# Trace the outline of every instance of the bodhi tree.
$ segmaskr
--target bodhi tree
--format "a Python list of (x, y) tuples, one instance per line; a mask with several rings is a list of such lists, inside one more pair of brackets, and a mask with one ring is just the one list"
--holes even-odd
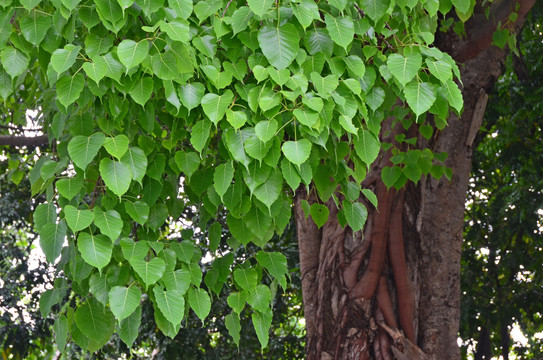
[[(506, 51), (490, 44), (514, 46), (515, 33), (535, 0), (484, 2), (456, 1), (360, 1), (186, 0), (115, 1), (103, 0), (2, 0), (0, 4), (0, 95), (4, 101), (4, 124), (19, 125), (28, 109), (38, 110), (52, 150), (41, 156), (29, 175), (33, 194), (45, 194), (46, 201), (35, 208), (34, 220), (44, 254), (57, 270), (56, 286), (41, 295), (44, 308), (61, 304), (53, 329), (61, 349), (68, 339), (92, 352), (101, 348), (115, 332), (129, 347), (138, 335), (143, 301), (153, 306), (155, 323), (166, 336), (175, 337), (189, 311), (205, 321), (215, 298), (228, 286), (231, 311), (224, 322), (235, 342), (240, 340), (240, 313), (249, 314), (262, 347), (267, 347), (272, 317), (271, 302), (276, 292), (287, 287), (288, 270), (285, 255), (266, 246), (284, 231), (294, 211), (297, 229), (307, 335), (307, 359), (458, 358), (459, 268), (464, 202), (469, 175), (472, 146), (486, 103), (486, 92), (500, 72)], [(183, 230), (183, 241), (173, 240), (166, 222), (173, 223), (186, 211), (198, 214), (196, 224), (189, 224), (206, 235), (205, 240)], [(212, 261), (211, 269), (203, 279), (200, 263)], [(76, 292), (64, 301), (68, 284)], [(219, 243), (228, 242), (229, 250), (219, 250)], [(240, 247), (246, 256), (232, 256)], [(15, 140), (1, 137), (2, 145)]]

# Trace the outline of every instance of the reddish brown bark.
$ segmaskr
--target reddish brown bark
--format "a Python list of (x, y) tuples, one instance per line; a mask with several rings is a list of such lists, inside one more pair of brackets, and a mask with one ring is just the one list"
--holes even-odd
[[(424, 178), (416, 185), (412, 184), (397, 192), (393, 190), (388, 191), (379, 179), (382, 167), (388, 164), (388, 157), (383, 155), (374, 164), (362, 186), (374, 190), (379, 200), (379, 210), (368, 207), (368, 219), (363, 233), (341, 228), (337, 220), (337, 209), (333, 201), (326, 202), (330, 212), (329, 221), (319, 230), (310, 218), (306, 220), (300, 205), (301, 198), (313, 203), (316, 199), (308, 198), (304, 190), (299, 190), (295, 203), (304, 304), (307, 328), (307, 360), (348, 359), (461, 359), (457, 342), (460, 314), (460, 262), (464, 204), (470, 172), (473, 136), (479, 128), (486, 101), (485, 93), (501, 73), (506, 52), (490, 45), (488, 34), (495, 30), (496, 22), (504, 13), (510, 13), (512, 7), (503, 5), (510, 0), (505, 0), (501, 7), (492, 9), (494, 17), (488, 21), (478, 16), (466, 24), (469, 39), (460, 39), (452, 32), (438, 38), (437, 45), (465, 63), (461, 65), (463, 87), (464, 111), (461, 117), (450, 115), (448, 128), (436, 132), (426, 145), (434, 152), (446, 151), (449, 155), (446, 165), (453, 169), (453, 180)], [(516, 27), (520, 25), (535, 0), (522, 0)], [(382, 140), (390, 142), (396, 129), (390, 129), (390, 123), (383, 123), (389, 138)]]

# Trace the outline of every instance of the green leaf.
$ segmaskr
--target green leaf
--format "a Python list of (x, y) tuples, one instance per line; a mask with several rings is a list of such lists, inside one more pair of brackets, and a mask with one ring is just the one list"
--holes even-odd
[(49, 263), (53, 264), (60, 254), (65, 240), (67, 228), (66, 223), (63, 219), (58, 223), (48, 223), (42, 226), (39, 232), (40, 238), (40, 246), (42, 250), (46, 257), (46, 259)]
[(350, 71), (360, 78), (363, 78), (365, 73), (365, 67), (364, 63), (361, 58), (355, 55), (351, 55), (343, 59), (347, 67)]
[(67, 337), (68, 333), (68, 321), (65, 315), (60, 315), (55, 321), (53, 328), (55, 335), (55, 340), (57, 344), (58, 348), (61, 352), (63, 351), (66, 344)]
[(322, 227), (326, 222), (328, 219), (329, 213), (329, 209), (325, 205), (316, 203), (313, 203), (310, 208), (310, 214), (318, 228)]
[(442, 60), (434, 61), (428, 58), (427, 57), (426, 63), (431, 74), (433, 75), (443, 83), (447, 82), (448, 80), (452, 80), (452, 66), (448, 63)]
[[(36, 231), (40, 232), (43, 226), (48, 223), (55, 223), (57, 218), (56, 208), (53, 203), (43, 203), (38, 205), (35, 210), (33, 215), (34, 227)], [(57, 184), (58, 187), (58, 181)]]
[(343, 202), (343, 206), (342, 210), (344, 215), (347, 222), (354, 232), (364, 229), (363, 228), (367, 218), (367, 211), (366, 207), (362, 204), (357, 202), (353, 203), (347, 200)]
[(134, 101), (142, 106), (144, 106), (152, 95), (154, 88), (154, 83), (151, 77), (145, 76), (135, 83), (133, 88), (129, 92)]
[(187, 179), (190, 179), (191, 175), (197, 170), (200, 164), (200, 159), (197, 153), (191, 152), (178, 151), (175, 155), (175, 162), (178, 167), (184, 174)]
[(174, 271), (166, 271), (164, 274), (162, 279), (167, 290), (173, 290), (183, 295), (186, 293), (190, 286), (192, 276), (190, 271), (184, 268)]
[(112, 160), (108, 158), (103, 158), (100, 162), (99, 168), (101, 177), (104, 181), (105, 185), (115, 194), (120, 197), (128, 190), (132, 179), (131, 175), (131, 171), (129, 166), (121, 162)]
[(107, 64), (102, 57), (97, 57), (93, 59), (92, 58), (92, 62), (86, 62), (83, 64), (83, 68), (87, 75), (90, 78), (97, 83), (99, 83), (101, 79), (105, 77), (107, 73)]
[(179, 72), (177, 68), (177, 63), (175, 55), (171, 52), (164, 53), (159, 53), (153, 56), (152, 69), (156, 76), (163, 80), (176, 80)]
[(64, 76), (59, 79), (56, 84), (57, 97), (61, 104), (66, 107), (70, 105), (78, 99), (80, 95), (83, 90), (85, 82), (84, 76), (80, 73), (73, 76)]
[(149, 250), (149, 246), (147, 241), (141, 241), (135, 242), (128, 238), (121, 238), (120, 243), (121, 248), (125, 259), (132, 263), (132, 261), (137, 260), (141, 260), (147, 255)]
[(136, 181), (142, 184), (142, 180), (146, 172), (148, 163), (147, 158), (144, 152), (140, 148), (136, 147), (129, 147), (126, 153), (120, 158), (121, 162), (129, 167), (131, 171), (132, 178)]
[(291, 5), (293, 13), (302, 27), (306, 28), (312, 24), (314, 19), (320, 20), (320, 16), (317, 4), (311, 0), (301, 0), (296, 2), (292, 2)]
[(279, 197), (281, 193), (283, 183), (283, 179), (280, 171), (276, 169), (276, 170), (272, 172), (266, 181), (265, 181), (259, 186), (253, 192), (257, 199), (263, 203), (270, 209), (272, 205)]
[(261, 28), (258, 33), (258, 41), (263, 53), (271, 65), (280, 70), (288, 67), (297, 56), (299, 48), (299, 35), (294, 25), (289, 23), (279, 27), (271, 26), (265, 26)]
[(162, 20), (159, 23), (161, 30), (165, 32), (173, 41), (188, 42), (190, 37), (189, 36), (189, 24), (187, 20), (181, 19), (175, 19), (169, 22), (166, 22)]
[(383, 167), (381, 175), (381, 180), (382, 178), (383, 182), (387, 187), (388, 188), (392, 187), (401, 176), (401, 170), (398, 166), (395, 166), (391, 167)]
[(137, 306), (134, 312), (128, 317), (121, 321), (119, 328), (117, 332), (122, 341), (129, 347), (134, 343), (138, 335), (139, 329), (141, 322), (141, 306)]
[(270, 308), (271, 296), (271, 292), (269, 287), (263, 284), (259, 284), (250, 295), (247, 301), (254, 309), (264, 312)]
[(246, 6), (243, 6), (236, 9), (232, 16), (232, 24), (231, 22), (233, 33), (234, 35), (246, 29), (249, 23), (253, 16), (253, 14), (250, 10), (250, 8)]
[[(55, 184), (59, 194), (68, 200), (70, 200), (76, 195), (80, 192), (83, 186), (83, 177), (74, 177), (72, 178), (62, 179), (58, 180)], [(37, 215), (35, 213), (34, 217)]]
[(182, 241), (179, 243), (173, 243), (172, 242), (171, 247), (175, 252), (178, 259), (187, 264), (190, 264), (193, 256), (194, 254), (194, 245), (189, 241)]
[(107, 68), (106, 76), (111, 78), (119, 82), (124, 69), (124, 67), (120, 62), (116, 60), (112, 54), (113, 53), (107, 53), (106, 55), (102, 56), (106, 64)]
[(390, 0), (362, 0), (361, 3), (362, 3), (361, 7), (364, 11), (375, 23), (384, 16), (390, 5)]
[(447, 80), (447, 81), (443, 83), (442, 87), (449, 102), (452, 107), (459, 113), (460, 113), (463, 107), (463, 99), (462, 94), (455, 82), (451, 80)]
[(361, 160), (369, 167), (377, 157), (379, 153), (381, 148), (380, 143), (376, 136), (368, 130), (360, 130), (358, 138), (354, 140), (354, 146), (356, 153)]
[(302, 124), (309, 127), (312, 127), (317, 124), (317, 123), (319, 119), (319, 114), (320, 113), (309, 110), (307, 110), (303, 108), (298, 108), (293, 111), (293, 114), (298, 121)]
[(246, 114), (242, 111), (232, 111), (231, 109), (227, 109), (226, 114), (227, 121), (233, 126), (236, 130), (240, 128), (246, 123), (247, 119), (247, 118)]
[(155, 300), (160, 310), (166, 319), (176, 326), (180, 324), (184, 316), (185, 308), (185, 303), (183, 295), (179, 292), (174, 290), (170, 290), (166, 291), (158, 287), (154, 287), (153, 292), (155, 296)]
[(228, 296), (227, 301), (228, 305), (238, 314), (240, 314), (244, 307), (248, 297), (248, 293), (244, 291), (245, 292), (233, 292)]
[(354, 37), (354, 23), (351, 17), (347, 16), (337, 17), (338, 18), (333, 17), (327, 13), (325, 16), (325, 20), (326, 26), (330, 36), (334, 42), (345, 49), (353, 41)]
[(325, 76), (327, 77), (323, 77), (318, 73), (313, 71), (310, 75), (313, 83), (318, 93), (322, 96), (326, 98), (336, 89), (339, 84), (338, 77), (332, 74)]
[(111, 288), (109, 292), (109, 302), (111, 310), (119, 322), (128, 317), (134, 312), (139, 305), (141, 296), (141, 292), (138, 287), (134, 286), (127, 287), (123, 286), (116, 286)]
[(59, 74), (64, 72), (71, 68), (71, 66), (75, 63), (77, 55), (78, 55), (81, 48), (80, 46), (75, 46), (71, 44), (67, 44), (63, 49), (58, 49), (54, 51), (51, 57), (51, 65), (55, 71)]
[(434, 85), (430, 83), (424, 82), (419, 82), (415, 80), (406, 85), (404, 92), (407, 102), (410, 107), (417, 117), (419, 116), (428, 110), (436, 100), (436, 90)]
[(51, 21), (51, 17), (34, 10), (29, 16), (22, 17), (19, 23), (21, 28), (21, 31), (25, 39), (32, 44), (38, 47), (45, 37), (52, 23)]
[(191, 288), (188, 294), (188, 298), (190, 306), (201, 320), (203, 322), (209, 313), (211, 308), (211, 304), (209, 296), (207, 292), (203, 289), (199, 289)]
[(99, 269), (100, 270), (108, 264), (111, 258), (113, 247), (113, 242), (104, 235), (92, 235), (85, 232), (80, 232), (77, 238), (77, 242), (78, 248), (85, 262)]
[(378, 109), (383, 103), (385, 99), (385, 92), (382, 88), (378, 87), (373, 87), (367, 95), (366, 98), (366, 104), (374, 111)]
[(148, 262), (142, 259), (134, 258), (130, 261), (130, 263), (135, 271), (142, 279), (146, 287), (154, 284), (161, 278), (164, 273), (165, 269), (165, 264), (164, 259), (155, 257)]
[[(94, 34), (88, 34), (85, 39), (85, 51), (89, 58), (94, 58), (98, 56), (96, 55), (101, 55), (107, 53), (113, 44), (113, 38), (111, 35), (101, 36)], [(79, 10), (80, 15), (82, 10)]]
[(291, 162), (290, 162), (285, 158), (283, 158), (281, 162), (281, 168), (283, 176), (283, 177), (286, 181), (293, 191), (296, 191), (301, 181), (301, 179)]
[(234, 169), (232, 164), (232, 160), (227, 162), (220, 165), (215, 169), (213, 178), (214, 182), (214, 187), (221, 200), (231, 184), (234, 174)]
[(134, 202), (125, 202), (124, 206), (126, 211), (131, 218), (139, 224), (143, 225), (147, 222), (149, 214), (149, 209), (148, 205), (144, 202), (140, 201), (136, 201)]
[(221, 95), (209, 93), (204, 96), (201, 100), (202, 107), (205, 113), (211, 121), (211, 122), (217, 126), (218, 122), (223, 118), (226, 112), (234, 97), (231, 90), (227, 90)]
[(148, 56), (149, 48), (149, 44), (147, 40), (142, 40), (136, 43), (135, 41), (131, 40), (125, 39), (118, 45), (117, 49), (117, 53), (119, 60), (126, 68), (127, 72), (132, 68), (138, 65)]
[(258, 279), (258, 275), (255, 269), (251, 268), (238, 268), (233, 272), (234, 279), (239, 286), (244, 290), (250, 292), (254, 290), (257, 284)]
[(285, 256), (278, 252), (270, 252), (260, 251), (256, 254), (256, 258), (259, 264), (263, 266), (275, 279), (280, 279), (288, 274), (287, 260)]
[(191, 83), (184, 85), (179, 86), (179, 97), (182, 103), (189, 111), (200, 105), (200, 104), (205, 92), (205, 88), (204, 85), (198, 82), (193, 82), (195, 83)]
[(129, 141), (125, 134), (121, 134), (114, 137), (107, 137), (103, 145), (107, 152), (118, 159), (120, 159), (125, 154), (128, 148)]
[(299, 166), (306, 161), (309, 157), (311, 150), (312, 145), (310, 141), (306, 139), (302, 139), (297, 141), (287, 141), (283, 143), (282, 147), (282, 151), (285, 156), (288, 160), (294, 164)]
[(168, 3), (172, 9), (176, 12), (178, 16), (184, 19), (187, 19), (192, 14), (193, 6), (193, 1), (191, 0), (168, 0)]
[(238, 347), (239, 349), (240, 334), (241, 330), (241, 326), (239, 316), (237, 313), (233, 313), (226, 315), (224, 321), (225, 321), (225, 325), (230, 335), (231, 336)]
[(102, 343), (104, 340), (108, 340), (112, 333), (113, 333), (115, 320), (113, 315), (110, 311), (106, 311), (102, 305), (94, 298), (86, 298), (88, 299), (86, 303), (78, 307), (75, 313), (75, 321), (79, 329), (84, 335), (93, 340)]
[(211, 122), (202, 119), (195, 124), (192, 129), (190, 141), (194, 148), (196, 150), (201, 153), (207, 142), (209, 138), (211, 127), (212, 126)]
[(421, 67), (422, 62), (422, 58), (420, 54), (414, 53), (409, 54), (405, 56), (395, 53), (388, 57), (387, 61), (387, 65), (390, 71), (395, 78), (399, 81), (402, 86), (404, 86), (415, 77)]
[(269, 331), (271, 326), (272, 318), (272, 314), (269, 310), (263, 313), (259, 312), (253, 312), (252, 317), (253, 325), (262, 348), (264, 348), (268, 345), (269, 337)]
[(273, 138), (278, 128), (278, 124), (277, 121), (273, 120), (268, 120), (270, 121), (262, 121), (258, 123), (255, 127), (255, 133), (258, 138), (263, 142), (267, 142)]
[(67, 223), (70, 228), (74, 233), (84, 229), (90, 225), (94, 219), (94, 213), (90, 210), (79, 210), (72, 205), (68, 205), (64, 208), (65, 218)]
[(452, 0), (452, 3), (457, 10), (461, 13), (465, 14), (468, 13), (469, 10), (471, 6), (471, 1), (469, 0)]
[[(6, 72), (13, 78), (21, 74), (28, 69), (30, 59), (21, 51), (12, 47), (5, 47), (0, 53), (0, 59)], [(5, 65), (9, 64), (9, 66)]]
[(210, 250), (214, 252), (217, 250), (220, 243), (222, 230), (221, 224), (217, 222), (215, 222), (209, 227), (208, 231), (208, 235), (209, 245)]
[(378, 201), (377, 197), (374, 192), (369, 189), (362, 189), (362, 192), (364, 195), (374, 206), (376, 209), (378, 206)]
[(274, 0), (248, 0), (247, 3), (252, 12), (261, 17), (268, 11), (269, 11), (274, 2)]
[(99, 229), (100, 229), (101, 233), (106, 235), (114, 242), (120, 236), (123, 226), (123, 222), (119, 213), (115, 210), (108, 210), (104, 212), (100, 207), (94, 207), (94, 222)]

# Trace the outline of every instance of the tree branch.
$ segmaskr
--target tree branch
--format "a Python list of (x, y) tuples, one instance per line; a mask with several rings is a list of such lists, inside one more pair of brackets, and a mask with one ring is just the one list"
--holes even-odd
[(520, 5), (518, 12), (518, 17), (515, 23), (515, 30), (518, 31), (523, 23), (526, 16), (537, 0), (501, 0), (494, 3), (490, 8), (488, 19), (484, 13), (476, 13), (465, 25), (466, 34), (468, 34), (468, 39), (461, 41), (456, 48), (451, 51), (454, 59), (459, 62), (463, 63), (477, 56), (491, 45), (493, 35), (497, 28), (498, 23), (504, 23), (511, 13), (515, 11), (515, 6), (518, 2)]
[(4, 135), (0, 135), (0, 146), (12, 146), (16, 147), (27, 146), (35, 146), (44, 145), (48, 144), (48, 137), (45, 135), (33, 137), (25, 136)]

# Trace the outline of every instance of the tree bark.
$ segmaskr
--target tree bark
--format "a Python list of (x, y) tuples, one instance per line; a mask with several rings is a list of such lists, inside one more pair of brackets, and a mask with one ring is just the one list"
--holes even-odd
[[(464, 110), (461, 117), (452, 114), (444, 131), (436, 131), (426, 145), (436, 153), (446, 151), (449, 156), (445, 164), (453, 169), (452, 181), (425, 177), (417, 184), (409, 184), (401, 190), (387, 190), (379, 178), (382, 166), (387, 166), (390, 154), (381, 154), (362, 186), (373, 189), (379, 200), (378, 210), (368, 206), (368, 219), (363, 232), (354, 233), (348, 228), (344, 229), (338, 224), (336, 204), (331, 200), (327, 202), (330, 213), (328, 222), (319, 230), (311, 219), (306, 219), (300, 204), (302, 198), (315, 203), (314, 194), (309, 197), (303, 188), (297, 192), (295, 207), (302, 279), (302, 287), (307, 330), (306, 352), (309, 360), (350, 359), (461, 359), (457, 343), (460, 314), (460, 266), (464, 205), (470, 174), (473, 143), (481, 123), (487, 99), (487, 93), (501, 73), (507, 52), (491, 45), (489, 41), (498, 21), (509, 14), (514, 7), (514, 2), (504, 0), (494, 5), (489, 20), (476, 16), (466, 24), (468, 39), (462, 39), (452, 32), (439, 36), (435, 44), (451, 54), (460, 64), (463, 88)], [(519, 17), (514, 27), (517, 31), (535, 0), (520, 1)], [(395, 128), (391, 132), (384, 141), (392, 142)]]
[(44, 145), (48, 144), (48, 138), (46, 135), (38, 136), (31, 137), (31, 136), (4, 135), (0, 135), (0, 146), (4, 145), (5, 146), (12, 146), (16, 147), (27, 146), (35, 146)]

